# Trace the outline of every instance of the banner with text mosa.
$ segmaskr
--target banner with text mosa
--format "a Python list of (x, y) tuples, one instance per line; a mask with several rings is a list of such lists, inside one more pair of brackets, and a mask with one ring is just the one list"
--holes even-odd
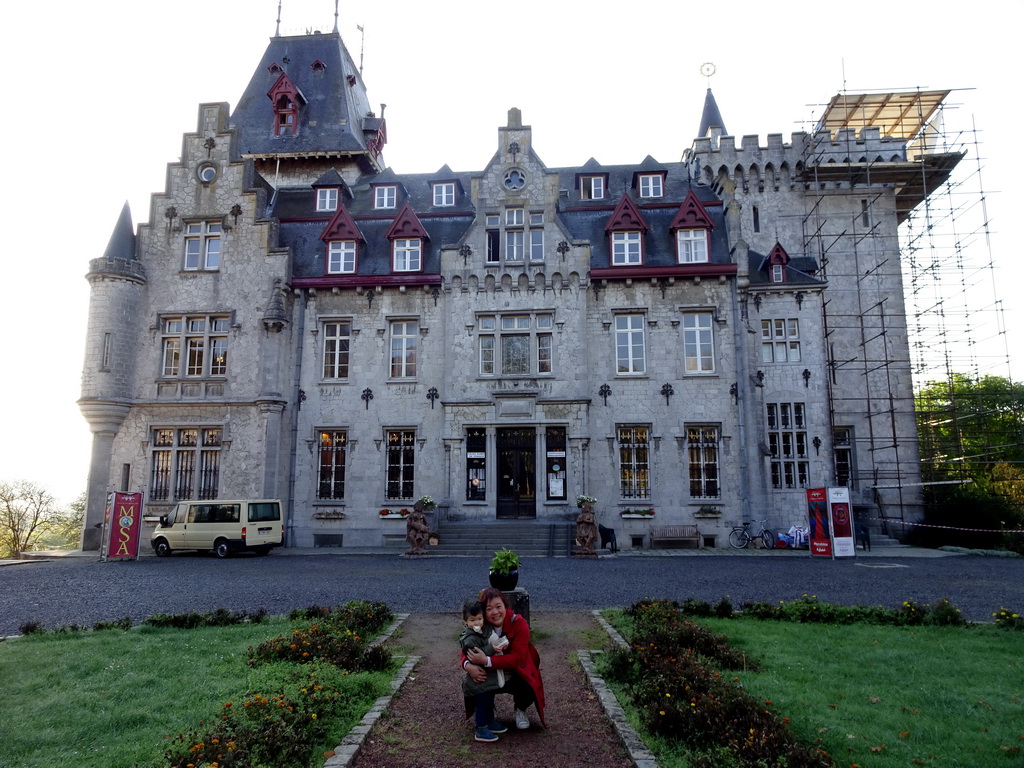
[(807, 490), (810, 555), (832, 557), (832, 542), (829, 521), (827, 488), (812, 488)]
[(105, 559), (138, 559), (142, 522), (142, 493), (113, 493), (111, 505), (108, 509), (106, 525), (108, 536)]
[(850, 557), (856, 555), (851, 508), (849, 488), (845, 487), (828, 488), (829, 515), (832, 528), (832, 534), (834, 553), (836, 557)]

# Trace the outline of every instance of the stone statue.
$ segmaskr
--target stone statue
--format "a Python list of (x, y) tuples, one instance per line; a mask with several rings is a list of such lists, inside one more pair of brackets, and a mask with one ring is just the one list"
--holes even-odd
[(405, 555), (426, 555), (427, 551), (425, 547), (430, 532), (429, 525), (424, 510), (424, 505), (422, 501), (416, 501), (407, 520), (407, 541), (411, 544)]
[(576, 521), (577, 526), (576, 537), (576, 542), (580, 549), (579, 554), (583, 556), (596, 556), (595, 546), (598, 536), (598, 530), (592, 504), (588, 502), (583, 504)]

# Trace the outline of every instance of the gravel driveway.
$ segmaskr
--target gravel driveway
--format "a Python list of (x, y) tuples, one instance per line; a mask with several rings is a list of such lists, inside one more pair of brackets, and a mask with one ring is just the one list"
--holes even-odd
[[(221, 561), (208, 555), (182, 554), (167, 558), (142, 557), (139, 561), (102, 563), (93, 557), (73, 556), (0, 567), (0, 636), (15, 634), (24, 622), (35, 621), (48, 628), (130, 617), (137, 622), (156, 612), (206, 611), (218, 608), (253, 611), (262, 607), (275, 614), (310, 605), (332, 605), (355, 599), (382, 600), (395, 612), (455, 612), (466, 595), (485, 585), (489, 557), (430, 557), (412, 560), (394, 554), (350, 555), (291, 550), (275, 552), (268, 557), (240, 556)], [(621, 555), (596, 559), (524, 558), (519, 584), (529, 592), (533, 611), (578, 611), (628, 605), (642, 597), (718, 600), (727, 594), (737, 607), (743, 600), (791, 600), (807, 593), (832, 603), (897, 606), (904, 600), (928, 602), (947, 597), (972, 621), (987, 621), (1000, 606), (1024, 610), (1024, 560), (968, 556), (912, 557), (897, 549), (892, 556), (879, 554), (847, 560), (829, 560), (767, 552), (709, 554), (656, 557)]]

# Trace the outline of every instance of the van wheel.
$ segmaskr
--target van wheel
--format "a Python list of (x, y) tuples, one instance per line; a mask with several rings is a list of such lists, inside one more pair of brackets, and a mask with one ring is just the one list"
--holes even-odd
[(165, 539), (160, 539), (155, 542), (154, 546), (155, 554), (160, 557), (168, 557), (171, 553), (171, 549), (168, 543)]
[(227, 557), (230, 553), (230, 548), (227, 541), (223, 539), (218, 539), (214, 545), (214, 553), (217, 557), (222, 559)]

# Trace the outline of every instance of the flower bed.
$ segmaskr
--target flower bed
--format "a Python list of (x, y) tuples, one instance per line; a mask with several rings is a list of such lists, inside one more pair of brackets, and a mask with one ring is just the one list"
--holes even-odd
[(651, 518), (655, 515), (655, 511), (653, 507), (647, 508), (629, 508), (620, 510), (620, 516), (624, 518)]

